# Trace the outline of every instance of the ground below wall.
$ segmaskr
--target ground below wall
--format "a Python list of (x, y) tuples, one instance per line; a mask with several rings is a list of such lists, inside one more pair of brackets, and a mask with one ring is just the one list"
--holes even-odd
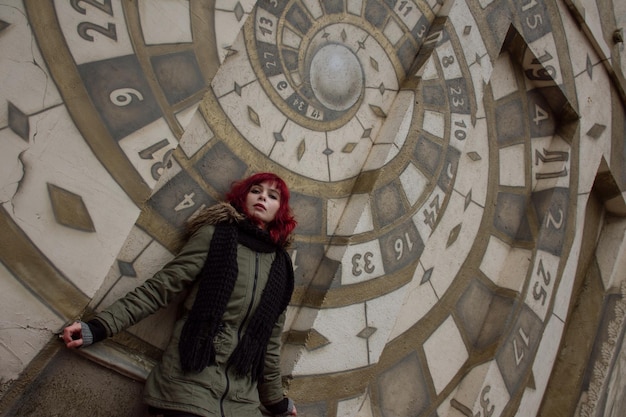
[(143, 382), (135, 381), (90, 361), (72, 351), (61, 349), (49, 362), (18, 399), (6, 410), (0, 410), (3, 417), (47, 417), (64, 416), (69, 417), (78, 416), (101, 417), (148, 417), (147, 409), (142, 402)]

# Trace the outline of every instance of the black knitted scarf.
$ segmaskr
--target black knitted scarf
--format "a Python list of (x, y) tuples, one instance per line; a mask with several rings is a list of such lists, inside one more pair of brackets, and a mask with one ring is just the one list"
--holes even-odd
[(291, 261), (285, 249), (271, 241), (269, 234), (247, 221), (236, 223), (223, 222), (216, 225), (205, 263), (198, 277), (200, 281), (197, 295), (192, 308), (182, 330), (179, 345), (182, 370), (199, 372), (215, 361), (214, 338), (217, 333), (238, 275), (237, 254), (237, 243), (240, 243), (254, 251), (264, 253), (276, 252), (276, 256), (271, 266), (267, 283), (263, 290), (258, 308), (254, 311), (246, 330), (230, 358), (229, 363), (240, 376), (250, 374), (254, 381), (262, 378), (266, 349), (274, 325), (289, 303), (294, 288), (294, 277)]

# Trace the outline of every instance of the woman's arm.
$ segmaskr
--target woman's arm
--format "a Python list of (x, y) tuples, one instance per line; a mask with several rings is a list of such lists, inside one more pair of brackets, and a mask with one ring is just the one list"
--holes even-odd
[[(179, 293), (187, 288), (196, 278), (204, 264), (213, 232), (213, 226), (208, 225), (202, 227), (192, 235), (177, 255), (152, 277), (101, 312), (87, 323), (94, 336), (92, 341), (96, 342), (104, 337), (109, 337), (140, 321), (159, 309), (167, 306)], [(78, 347), (84, 344), (83, 336), (90, 332), (78, 322), (66, 327), (62, 336), (68, 347)]]

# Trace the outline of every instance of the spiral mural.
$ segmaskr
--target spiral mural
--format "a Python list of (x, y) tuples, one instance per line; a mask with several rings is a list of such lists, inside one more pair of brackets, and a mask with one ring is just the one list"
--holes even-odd
[[(576, 2), (556, 0), (497, 1), (303, 0), (222, 1), (144, 0), (26, 0), (0, 3), (0, 42), (6, 39), (12, 53), (0, 61), (8, 77), (0, 90), (8, 106), (2, 121), (2, 274), (6, 281), (3, 312), (21, 331), (0, 330), (1, 348), (10, 353), (2, 379), (6, 410), (20, 410), (29, 394), (11, 387), (13, 381), (31, 382), (45, 376), (45, 364), (61, 354), (53, 335), (64, 323), (103, 308), (151, 276), (178, 251), (183, 224), (199, 210), (220, 200), (232, 181), (257, 171), (274, 171), (289, 182), (298, 226), (291, 254), (297, 281), (284, 331), (283, 366), (286, 387), (303, 416), (499, 416), (538, 415), (567, 326), (581, 256), (587, 203), (595, 186), (623, 208), (624, 99), (623, 46), (618, 37), (626, 10), (615, 2)], [(115, 338), (84, 350), (80, 356), (140, 382), (163, 350), (177, 311), (173, 305)], [(603, 288), (604, 294), (621, 287), (615, 282)], [(611, 178), (597, 181), (598, 172), (609, 172)], [(615, 268), (617, 256), (604, 262)]]

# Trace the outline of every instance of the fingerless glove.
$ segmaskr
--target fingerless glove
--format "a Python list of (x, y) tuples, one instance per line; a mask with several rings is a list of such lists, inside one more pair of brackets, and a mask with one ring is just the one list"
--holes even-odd
[(278, 417), (282, 417), (290, 415), (293, 411), (294, 407), (294, 403), (292, 399), (285, 397), (284, 399), (277, 403), (265, 407), (269, 412)]
[(102, 323), (96, 319), (92, 319), (87, 322), (80, 322), (81, 326), (81, 331), (82, 335), (83, 343), (82, 347), (86, 347), (92, 344), (100, 341), (106, 338), (107, 336), (106, 330)]

